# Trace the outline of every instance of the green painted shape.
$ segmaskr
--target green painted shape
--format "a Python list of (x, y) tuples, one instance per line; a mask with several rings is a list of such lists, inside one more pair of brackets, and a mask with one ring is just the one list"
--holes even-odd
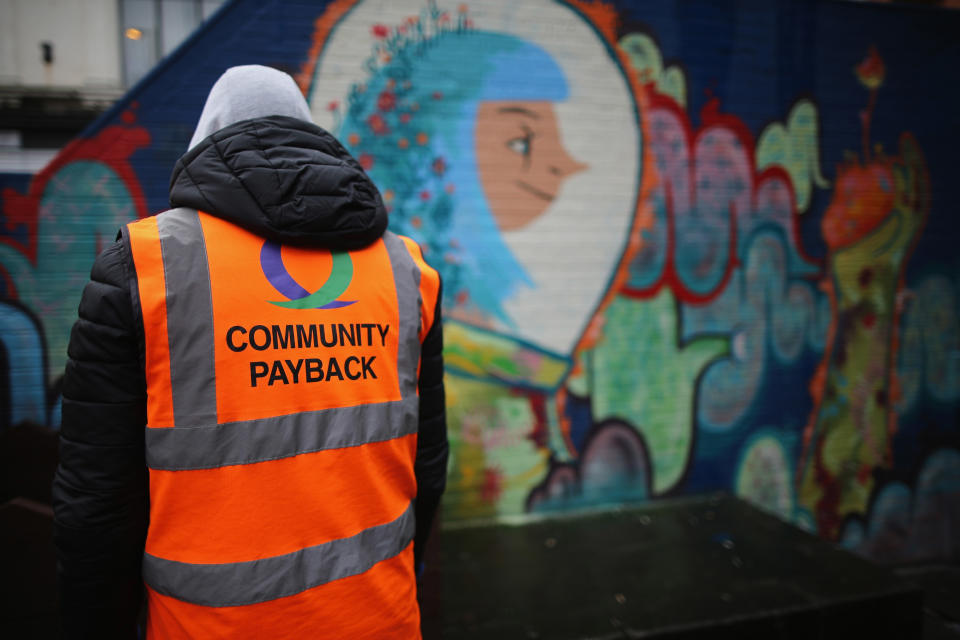
[(814, 186), (823, 189), (829, 186), (829, 182), (822, 176), (819, 158), (819, 125), (820, 119), (816, 105), (808, 100), (800, 100), (790, 111), (786, 124), (775, 122), (766, 127), (758, 139), (756, 155), (758, 170), (773, 166), (782, 167), (790, 175), (794, 190), (798, 211), (805, 212), (810, 204)]
[(695, 424), (694, 405), (697, 377), (710, 362), (728, 351), (729, 340), (715, 337), (698, 338), (679, 346), (678, 328), (680, 324), (677, 305), (671, 291), (664, 289), (654, 299), (640, 300), (617, 297), (607, 310), (603, 337), (588, 356), (590, 360), (589, 374), (591, 399), (595, 421), (616, 417), (624, 419), (636, 427), (646, 441), (652, 469), (652, 489), (655, 494), (667, 491), (679, 481), (692, 453)]
[(516, 395), (510, 387), (494, 382), (466, 378), (448, 371), (445, 376), (448, 429), (450, 448), (449, 469), (443, 518), (448, 522), (467, 519), (520, 515), (525, 512), (526, 499), (531, 489), (546, 475), (549, 452), (539, 447), (528, 437), (535, 427), (536, 418), (527, 399)]
[(352, 261), (348, 253), (342, 252), (332, 252), (332, 266), (330, 275), (325, 283), (315, 292), (305, 297), (293, 300), (283, 301), (268, 301), (274, 305), (291, 309), (314, 309), (322, 307), (334, 301), (347, 290), (352, 280), (354, 270)]
[(671, 96), (679, 105), (686, 106), (686, 79), (683, 71), (675, 65), (664, 66), (662, 54), (655, 40), (647, 34), (639, 33), (630, 33), (620, 39), (619, 44), (621, 49), (626, 53), (631, 65), (638, 74), (643, 82), (654, 82), (658, 91), (662, 94)]
[(64, 374), (67, 357), (67, 347), (72, 325), (76, 322), (79, 303), (97, 253), (114, 241), (119, 228), (137, 217), (134, 201), (127, 185), (108, 165), (94, 160), (78, 160), (66, 164), (55, 173), (44, 188), (39, 205), (36, 236), (36, 260), (32, 263), (17, 250), (0, 244), (0, 263), (13, 279), (21, 302), (29, 308), (42, 322), (47, 349), (48, 375), (52, 381)]

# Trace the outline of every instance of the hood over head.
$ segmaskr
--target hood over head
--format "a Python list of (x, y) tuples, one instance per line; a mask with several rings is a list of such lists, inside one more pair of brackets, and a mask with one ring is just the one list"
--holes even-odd
[(356, 160), (330, 133), (312, 123), (307, 103), (292, 77), (280, 71), (257, 65), (230, 68), (215, 83), (209, 95), (187, 153), (178, 160), (171, 178), (170, 201), (173, 207), (183, 206), (202, 210), (243, 227), (267, 239), (284, 244), (345, 250), (363, 247), (379, 238), (387, 226), (387, 215), (378, 190)]

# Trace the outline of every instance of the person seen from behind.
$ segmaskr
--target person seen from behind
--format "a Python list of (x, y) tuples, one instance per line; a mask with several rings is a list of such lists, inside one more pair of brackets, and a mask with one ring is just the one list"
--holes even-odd
[(54, 480), (55, 533), (64, 637), (137, 637), (137, 615), (146, 594), (146, 638), (420, 638), (415, 572), (444, 486), (448, 451), (443, 384), (440, 278), (413, 241), (387, 231), (387, 214), (378, 191), (359, 164), (332, 135), (312, 123), (305, 99), (290, 76), (264, 66), (229, 68), (212, 87), (187, 153), (178, 160), (171, 178), (170, 210), (127, 225), (95, 261), (71, 337), (64, 383), (60, 465)]

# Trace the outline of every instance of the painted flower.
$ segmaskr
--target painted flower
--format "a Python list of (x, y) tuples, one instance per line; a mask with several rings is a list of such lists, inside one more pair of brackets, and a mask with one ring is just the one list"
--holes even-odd
[(885, 65), (875, 46), (871, 46), (865, 59), (855, 67), (855, 72), (860, 82), (869, 89), (874, 90), (881, 86), (885, 78)]
[(388, 90), (384, 90), (379, 95), (377, 101), (377, 108), (381, 111), (388, 112), (394, 109), (396, 105), (396, 97), (394, 92)]
[(385, 38), (389, 35), (389, 28), (382, 24), (376, 24), (371, 27), (371, 32), (374, 37), (382, 39)]
[(452, 195), (455, 191), (455, 185), (452, 183), (448, 183), (445, 187), (445, 192)]
[(428, 143), (429, 137), (425, 132), (418, 132), (416, 136), (416, 141), (418, 145), (424, 145)]
[(405, 138), (402, 138), (398, 139), (397, 144), (400, 149), (407, 149), (409, 146), (409, 141)]
[(350, 133), (347, 138), (348, 144), (355, 147), (359, 144), (360, 140), (360, 136), (356, 133)]
[(399, 117), (399, 121), (403, 124), (408, 124), (411, 119), (411, 114), (407, 113), (402, 113)]
[(383, 135), (389, 133), (389, 129), (383, 117), (378, 114), (373, 114), (367, 118), (367, 124), (376, 135)]
[(422, 226), (422, 219), (418, 216), (413, 216), (410, 221), (412, 226), (416, 229), (420, 229)]
[(441, 156), (434, 159), (432, 166), (432, 170), (436, 175), (441, 176), (446, 172), (447, 168), (445, 160)]
[(394, 199), (395, 195), (394, 191), (391, 189), (386, 189), (383, 194), (383, 195), (385, 201), (390, 202)]
[(374, 163), (374, 159), (373, 156), (367, 153), (362, 153), (358, 158), (359, 163), (363, 169), (369, 171), (372, 167)]
[(432, 98), (435, 100), (441, 100), (443, 97), (443, 93), (439, 91), (434, 91), (432, 94)]
[(424, 190), (420, 192), (420, 199), (423, 201), (427, 201), (430, 199), (431, 195), (429, 191), (428, 190)]
[(339, 106), (339, 102), (335, 100), (334, 101), (330, 101), (327, 106), (327, 110), (331, 112), (336, 111)]

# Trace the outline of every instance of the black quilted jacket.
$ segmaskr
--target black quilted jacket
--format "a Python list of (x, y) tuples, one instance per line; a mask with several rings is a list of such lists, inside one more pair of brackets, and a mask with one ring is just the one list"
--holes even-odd
[[(145, 461), (146, 392), (142, 317), (135, 303), (136, 277), (126, 237), (122, 235), (97, 257), (79, 307), (79, 318), (72, 330), (63, 389), (61, 456), (53, 487), (55, 527), (64, 632), (67, 637), (136, 637), (136, 621), (143, 597), (140, 568), (149, 515), (148, 476)], [(217, 132), (190, 150), (177, 164), (171, 180), (171, 205), (196, 208), (226, 219), (280, 243), (346, 249), (362, 247), (380, 238), (388, 222), (379, 194), (359, 165), (329, 133), (311, 124), (291, 118), (275, 116), (236, 123)], [(417, 485), (415, 557), (418, 564), (445, 482), (447, 443), (443, 381), (441, 317), (438, 307), (433, 327), (423, 342), (419, 385), (420, 419), (416, 465)]]

